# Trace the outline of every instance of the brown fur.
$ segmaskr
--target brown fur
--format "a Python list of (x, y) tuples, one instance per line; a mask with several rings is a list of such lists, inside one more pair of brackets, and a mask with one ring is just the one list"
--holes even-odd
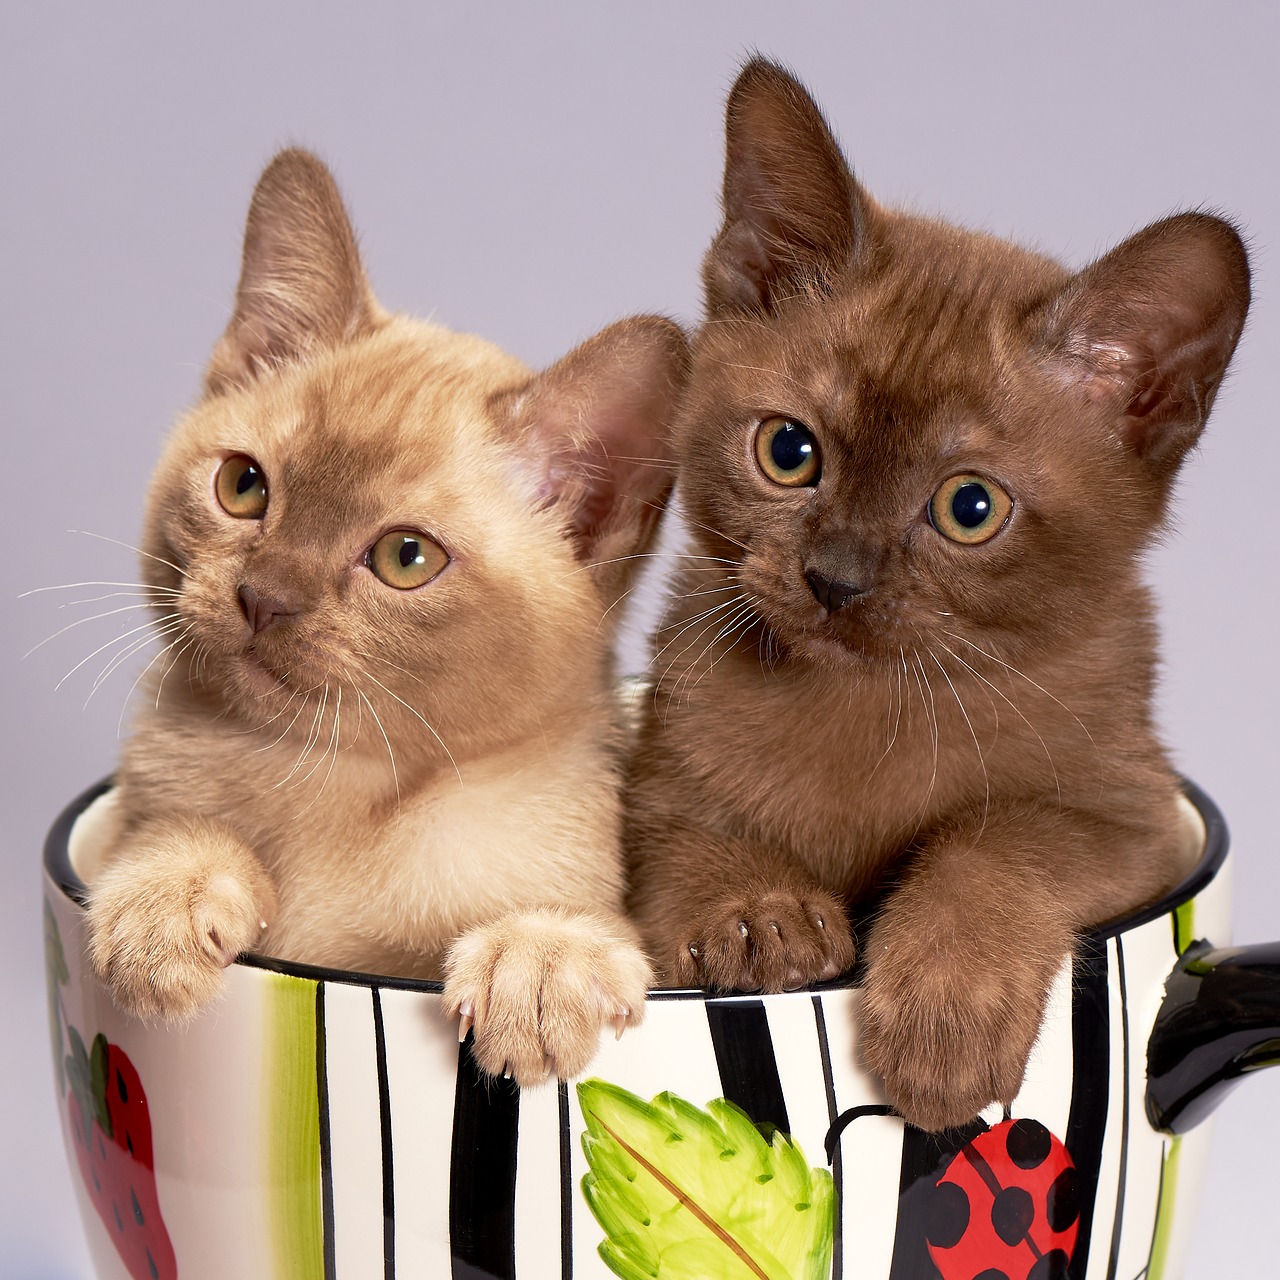
[[(678, 426), (679, 482), (694, 552), (659, 639), (656, 687), (631, 773), (627, 830), (631, 907), (666, 982), (773, 991), (836, 975), (855, 955), (846, 909), (887, 893), (861, 944), (867, 965), (859, 1035), (862, 1055), (905, 1118), (930, 1129), (961, 1122), (1018, 1091), (1051, 978), (1079, 932), (1155, 897), (1178, 879), (1174, 776), (1151, 722), (1155, 632), (1139, 559), (1163, 520), (1173, 474), (1200, 432), (1244, 321), (1250, 291), (1244, 248), (1228, 223), (1196, 213), (1149, 226), (1080, 274), (1001, 240), (878, 206), (858, 185), (805, 89), (778, 67), (756, 60), (745, 68), (729, 100), (723, 225), (705, 261), (708, 318), (697, 339), (691, 387)], [(930, 498), (946, 479), (971, 472), (997, 481), (1014, 499), (1006, 524), (982, 546), (949, 542), (929, 521)], [(752, 454), (757, 425), (776, 414), (808, 425), (822, 450), (822, 474), (812, 487), (784, 487), (768, 479)], [(805, 579), (814, 573), (859, 592), (830, 612)]]
[[(169, 646), (152, 674), (150, 696), (117, 773), (121, 825), (113, 852), (90, 888), (94, 963), (123, 1007), (143, 1017), (185, 1018), (221, 990), (224, 966), (247, 948), (314, 964), (418, 977), (447, 976), (446, 1004), (474, 1021), (479, 1062), (525, 1082), (583, 1067), (604, 1024), (639, 1020), (649, 969), (621, 910), (617, 734), (607, 624), (634, 560), (598, 565), (645, 549), (669, 487), (668, 452), (666, 428), (687, 369), (685, 339), (669, 321), (644, 317), (615, 324), (540, 376), (482, 340), (381, 311), (366, 283), (342, 202), (326, 169), (306, 152), (284, 151), (263, 174), (250, 211), (236, 312), (208, 367), (205, 398), (178, 424), (152, 482), (143, 560)], [(415, 529), (443, 545), (450, 561), (435, 579), (410, 591), (391, 588), (372, 573), (367, 553), (385, 532)], [(251, 455), (268, 479), (263, 518), (231, 518), (216, 497), (214, 478), (227, 456)], [(275, 615), (255, 630), (254, 613)]]

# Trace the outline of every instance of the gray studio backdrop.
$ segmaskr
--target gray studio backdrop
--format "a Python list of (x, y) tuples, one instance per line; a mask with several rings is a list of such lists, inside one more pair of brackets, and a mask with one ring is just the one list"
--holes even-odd
[[(948, 4), (556, 3), (543, 6), (222, 2), (218, 6), (6, 4), (0, 19), (4, 325), (0, 379), (4, 451), (3, 657), (3, 889), (0, 893), (0, 1243), (4, 1275), (31, 1280), (88, 1274), (59, 1137), (48, 1057), (37, 872), (41, 835), (62, 803), (112, 767), (122, 703), (144, 655), (112, 676), (84, 707), (108, 650), (54, 689), (79, 660), (120, 633), (117, 617), (76, 628), (22, 660), (25, 650), (87, 609), (58, 611), (56, 593), (17, 598), (29, 588), (88, 579), (134, 579), (131, 552), (69, 529), (136, 542), (145, 485), (168, 422), (196, 395), (202, 364), (228, 316), (247, 201), (258, 170), (282, 143), (315, 147), (335, 167), (360, 229), (371, 277), (385, 303), (486, 335), (540, 365), (620, 314), (649, 309), (696, 320), (698, 259), (716, 223), (723, 96), (743, 55), (756, 48), (790, 63), (817, 91), (864, 180), (877, 195), (1026, 240), (1079, 264), (1152, 219), (1185, 206), (1223, 209), (1242, 220), (1253, 246), (1258, 298), (1234, 372), (1174, 506), (1177, 529), (1150, 561), (1165, 624), (1162, 722), (1179, 764), (1222, 803), (1238, 846), (1238, 938), (1280, 937), (1275, 827), (1277, 690), (1275, 569), (1280, 542), (1280, 439), (1274, 410), (1280, 223), (1276, 74), (1280, 10), (1266, 4)], [(1280, 1140), (1280, 1073), (1244, 1088), (1221, 1111), (1212, 1173), (1189, 1275), (1195, 1280), (1273, 1275), (1274, 1148)]]

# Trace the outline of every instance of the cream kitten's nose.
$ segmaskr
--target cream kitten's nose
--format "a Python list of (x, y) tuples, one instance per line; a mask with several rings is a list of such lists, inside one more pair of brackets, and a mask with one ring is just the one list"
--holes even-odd
[(296, 600), (286, 599), (281, 596), (258, 591), (245, 582), (238, 589), (238, 596), (243, 613), (254, 635), (260, 634), (281, 618), (293, 616), (300, 612), (300, 607)]

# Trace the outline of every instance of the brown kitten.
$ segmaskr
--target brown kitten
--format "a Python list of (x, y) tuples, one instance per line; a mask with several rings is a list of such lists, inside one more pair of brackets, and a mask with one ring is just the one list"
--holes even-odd
[(669, 484), (667, 426), (688, 362), (681, 331), (658, 317), (621, 321), (540, 375), (482, 340), (382, 311), (368, 287), (344, 207), (327, 169), (306, 152), (284, 151), (261, 176), (250, 210), (235, 314), (211, 358), (203, 400), (177, 425), (152, 483), (144, 539), (144, 568), (170, 641), (117, 774), (119, 837), (90, 888), (94, 963), (122, 1007), (144, 1017), (184, 1018), (218, 994), (226, 966), (244, 949), (317, 964), (414, 977), (447, 976), (446, 1004), (474, 1028), (478, 1061), (523, 1083), (582, 1069), (604, 1025), (639, 1020), (650, 970), (621, 911), (619, 748), (607, 620), (652, 532)]
[(707, 321), (696, 340), (692, 382), (677, 429), (680, 491), (696, 553), (660, 635), (657, 684), (629, 781), (630, 904), (666, 982), (771, 992), (839, 974), (854, 958), (847, 908), (886, 894), (866, 933), (860, 1050), (905, 1118), (929, 1130), (956, 1124), (1017, 1093), (1052, 978), (1079, 932), (1152, 899), (1179, 879), (1174, 801), (1179, 786), (1152, 727), (1155, 628), (1139, 562), (1165, 517), (1173, 475), (1200, 433), (1246, 317), (1250, 278), (1241, 239), (1226, 221), (1193, 212), (1155, 223), (1079, 273), (1001, 240), (878, 206), (858, 185), (815, 104), (789, 74), (760, 59), (745, 67), (728, 102), (724, 222), (706, 258)]

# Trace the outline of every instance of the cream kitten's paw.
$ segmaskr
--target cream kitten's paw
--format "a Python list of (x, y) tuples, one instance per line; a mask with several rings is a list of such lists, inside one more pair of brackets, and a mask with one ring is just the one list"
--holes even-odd
[(239, 868), (184, 865), (180, 858), (128, 858), (106, 869), (93, 885), (89, 909), (90, 955), (94, 969), (121, 1009), (142, 1019), (187, 1020), (222, 991), (225, 970), (240, 953), (259, 945), (274, 909), (274, 896), (264, 876), (242, 875)]
[(460, 1032), (474, 1031), (473, 1053), (483, 1071), (510, 1075), (522, 1086), (539, 1083), (552, 1074), (563, 1079), (581, 1073), (595, 1053), (602, 1028), (621, 1030), (640, 1021), (652, 972), (630, 928), (617, 918), (595, 914), (542, 909), (512, 913), (463, 934), (453, 945), (446, 960), (445, 1005), (450, 1015), (461, 1016)]

